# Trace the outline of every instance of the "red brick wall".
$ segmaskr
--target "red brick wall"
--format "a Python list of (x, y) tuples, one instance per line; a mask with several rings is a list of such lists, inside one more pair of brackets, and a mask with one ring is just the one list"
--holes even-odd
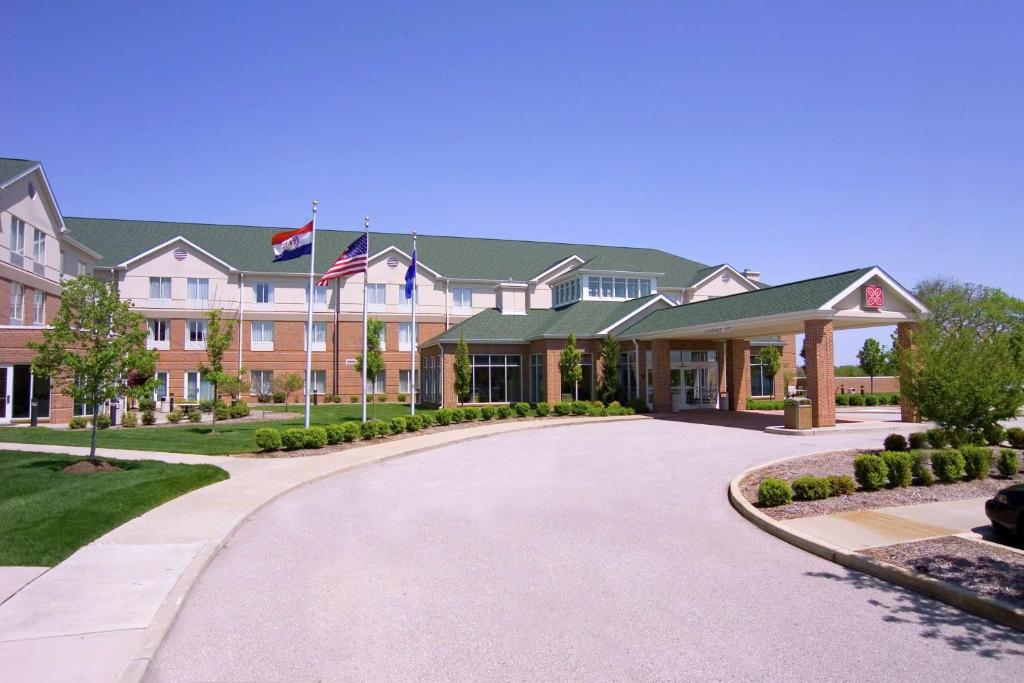
[(806, 339), (807, 395), (812, 403), (812, 421), (814, 427), (835, 426), (835, 407), (833, 326), (830, 320), (809, 320), (804, 323)]
[(728, 340), (727, 345), (727, 388), (730, 404), (729, 409), (735, 411), (745, 410), (750, 390), (750, 344), (745, 340)]

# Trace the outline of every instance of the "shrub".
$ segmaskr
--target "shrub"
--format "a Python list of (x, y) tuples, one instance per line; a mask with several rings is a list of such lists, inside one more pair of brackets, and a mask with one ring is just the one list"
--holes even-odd
[(136, 411), (125, 411), (122, 416), (121, 426), (125, 428), (133, 428), (137, 427), (138, 421), (138, 417)]
[(965, 443), (970, 445), (981, 446), (987, 445), (986, 437), (982, 431), (971, 431), (967, 433)]
[(406, 400), (406, 394), (402, 393), (398, 393), (396, 396), (396, 400), (400, 403), (405, 402)]
[(641, 414), (649, 412), (648, 406), (644, 400), (637, 398), (630, 402), (629, 407), (632, 409), (633, 413), (625, 412), (623, 414)]
[(263, 451), (274, 451), (279, 450), (282, 446), (282, 436), (279, 430), (272, 428), (261, 428), (256, 430), (255, 435), (256, 445)]
[(507, 419), (512, 416), (513, 412), (512, 407), (506, 404), (504, 404), (497, 407), (496, 411), (496, 415), (498, 419)]
[(340, 443), (343, 437), (343, 433), (342, 424), (329, 424), (324, 427), (328, 444), (332, 445)]
[(571, 404), (571, 414), (579, 416), (588, 414), (590, 410), (591, 406), (585, 401), (573, 401)]
[(772, 400), (752, 399), (748, 398), (746, 404), (746, 410), (780, 410), (784, 409), (784, 401), (778, 400)]
[(588, 415), (595, 417), (606, 416), (607, 414), (607, 408), (603, 407), (604, 406), (599, 407), (594, 405), (591, 405), (588, 411)]
[(828, 480), (822, 477), (808, 475), (799, 477), (793, 481), (791, 486), (794, 499), (799, 500), (818, 500), (828, 498), (831, 493), (831, 487)]
[(932, 486), (935, 482), (935, 476), (930, 468), (922, 468), (918, 477), (920, 481), (921, 485), (928, 487)]
[(850, 398), (848, 394), (840, 393), (835, 396), (837, 406), (849, 406), (849, 398)]
[(325, 428), (321, 426), (313, 426), (303, 430), (303, 444), (305, 448), (313, 449), (325, 447), (328, 443), (328, 436)]
[(864, 397), (859, 394), (851, 394), (849, 400), (849, 406), (863, 406), (865, 402)]
[(558, 416), (566, 416), (571, 414), (572, 410), (572, 404), (565, 402), (558, 402), (553, 406), (554, 413)]
[(476, 407), (466, 407), (462, 409), (462, 417), (463, 421), (476, 421), (480, 419), (481, 415), (481, 409)]
[(111, 426), (109, 415), (105, 413), (101, 413), (93, 418), (98, 430), (107, 429)]
[(190, 423), (197, 423), (201, 422), (202, 418), (201, 411), (197, 410), (191, 410), (188, 414), (188, 419)]
[(1017, 427), (1013, 427), (1006, 430), (1006, 439), (1011, 446), (1016, 449), (1024, 449), (1024, 428)]
[(353, 395), (354, 396), (350, 396), (349, 401), (350, 403), (354, 404), (359, 402), (361, 397)]
[(997, 468), (1000, 474), (1005, 477), (1010, 478), (1016, 475), (1020, 470), (1020, 463), (1018, 453), (1011, 449), (1001, 449), (997, 462)]
[(70, 420), (69, 424), (69, 428), (73, 430), (84, 429), (88, 424), (87, 418), (80, 416), (75, 416)]
[(406, 431), (407, 423), (406, 417), (396, 416), (389, 422), (389, 427), (391, 434), (396, 435), (404, 433)]
[(453, 413), (452, 409), (442, 408), (435, 412), (435, 420), (438, 425), (447, 426), (451, 424), (453, 420)]
[(454, 425), (464, 421), (464, 416), (463, 409), (457, 407), (450, 410), (451, 417), (451, 421)]
[(952, 483), (962, 480), (965, 473), (965, 460), (962, 454), (956, 450), (950, 450), (948, 451), (941, 451), (933, 454), (931, 460), (933, 472), (938, 480), (947, 483)]
[(829, 486), (829, 496), (850, 495), (856, 491), (856, 483), (853, 478), (847, 475), (831, 475), (826, 478)]
[(947, 443), (953, 448), (957, 449), (968, 443), (966, 431), (953, 429), (945, 429)]
[(992, 424), (987, 426), (986, 426), (982, 433), (988, 446), (1000, 446), (1006, 438), (1006, 431), (1000, 424)]
[(867, 406), (876, 406), (879, 404), (879, 400), (877, 396), (871, 395), (869, 394), (864, 397), (864, 404)]
[(360, 427), (358, 423), (354, 422), (346, 422), (341, 425), (342, 431), (342, 441), (346, 443), (354, 442), (360, 435)]
[(888, 478), (888, 470), (885, 462), (880, 456), (872, 454), (865, 454), (856, 457), (854, 461), (855, 479), (865, 491), (875, 491), (884, 487)]
[(885, 451), (904, 451), (908, 450), (908, 446), (906, 438), (902, 435), (897, 433), (892, 433), (885, 438), (883, 445)]
[(638, 412), (647, 412), (645, 411), (638, 411), (632, 406), (627, 407), (623, 407), (622, 409), (622, 415), (634, 415)]
[(143, 397), (138, 400), (138, 407), (140, 412), (148, 410), (155, 410), (156, 406), (156, 402), (152, 398), (148, 397)]
[(897, 393), (895, 393), (890, 396), (888, 401), (889, 405), (895, 406), (900, 405), (900, 395)]
[(220, 421), (231, 419), (231, 410), (229, 407), (220, 405), (222, 406), (218, 406), (214, 409), (214, 413), (217, 420)]
[(422, 414), (417, 414), (421, 421), (422, 428), (426, 429), (432, 427), (436, 422), (436, 415), (433, 413), (420, 413)]
[(545, 417), (549, 415), (551, 411), (551, 405), (545, 402), (541, 402), (536, 405), (534, 409), (537, 417)]
[(406, 430), (409, 432), (415, 432), (419, 431), (422, 427), (422, 417), (417, 414), (415, 415), (411, 415), (406, 421)]
[(273, 403), (278, 404), (286, 403), (285, 402), (287, 398), (287, 394), (282, 391), (274, 391), (272, 397)]
[(529, 404), (524, 402), (519, 402), (514, 405), (514, 409), (518, 417), (529, 417), (531, 410)]
[(377, 421), (369, 420), (360, 424), (359, 427), (360, 435), (363, 440), (370, 440), (375, 439), (378, 433), (377, 426)]
[(790, 503), (793, 499), (793, 491), (788, 483), (782, 480), (773, 478), (767, 478), (760, 483), (758, 490), (758, 504), (763, 507), (774, 507)]
[(488, 405), (481, 408), (481, 419), (485, 421), (490, 420), (494, 417), (495, 413), (495, 407)]
[(992, 465), (992, 452), (990, 448), (983, 446), (972, 446), (966, 446), (961, 449), (965, 464), (965, 472), (967, 480), (983, 480), (988, 478)]
[(885, 463), (886, 468), (888, 472), (887, 476), (889, 484), (895, 487), (906, 487), (911, 484), (913, 476), (912, 472), (913, 464), (913, 458), (910, 453), (899, 451), (885, 451), (879, 455)]
[(622, 406), (620, 402), (616, 400), (612, 400), (607, 406), (609, 408), (621, 408)]
[(168, 413), (167, 418), (170, 423), (175, 424), (179, 423), (182, 418), (182, 413), (177, 410)]
[(939, 428), (933, 428), (926, 431), (926, 433), (928, 442), (931, 447), (937, 449), (944, 448), (948, 443), (948, 436), (946, 430)]
[(282, 445), (285, 450), (294, 450), (302, 448), (305, 443), (305, 430), (300, 428), (290, 428), (283, 431), (281, 434)]
[(141, 421), (143, 425), (149, 426), (155, 424), (156, 420), (155, 414), (153, 410), (144, 410), (141, 414)]
[(238, 402), (230, 407), (230, 414), (233, 419), (241, 418), (249, 416), (251, 412), (249, 405), (243, 402)]
[(909, 435), (909, 447), (913, 450), (919, 450), (925, 448), (928, 442), (928, 438), (926, 432), (914, 432)]
[(913, 477), (920, 478), (923, 476), (921, 472), (930, 471), (930, 463), (927, 454), (915, 450), (910, 453), (912, 461), (911, 470)]

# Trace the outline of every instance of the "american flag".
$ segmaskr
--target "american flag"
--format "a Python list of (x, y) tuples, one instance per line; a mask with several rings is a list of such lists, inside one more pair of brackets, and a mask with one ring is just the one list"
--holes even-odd
[(367, 235), (364, 233), (349, 245), (318, 282), (318, 286), (323, 286), (331, 280), (367, 271)]

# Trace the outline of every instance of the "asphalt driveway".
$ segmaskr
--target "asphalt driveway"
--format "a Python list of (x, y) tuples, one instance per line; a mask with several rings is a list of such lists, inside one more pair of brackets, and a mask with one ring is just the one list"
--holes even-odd
[(883, 434), (857, 433), (799, 438), (705, 424), (652, 420), (524, 431), (453, 446), (341, 474), (300, 489), (273, 502), (244, 523), (196, 584), (149, 673), (157, 681), (386, 680), (549, 680), (782, 679), (1019, 680), (1024, 657), (1024, 635), (822, 560), (757, 530), (731, 509), (726, 497), (727, 482), (742, 469), (786, 455), (878, 444)]

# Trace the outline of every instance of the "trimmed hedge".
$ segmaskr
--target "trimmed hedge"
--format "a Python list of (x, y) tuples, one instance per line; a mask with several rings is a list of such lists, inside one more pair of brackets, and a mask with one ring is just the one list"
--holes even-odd
[(830, 492), (829, 496), (850, 495), (856, 491), (856, 483), (853, 478), (847, 475), (831, 475), (825, 478), (829, 485)]
[(405, 432), (407, 428), (407, 419), (401, 416), (397, 416), (392, 418), (389, 424), (389, 430), (392, 435), (397, 435)]
[(342, 433), (342, 442), (349, 443), (354, 442), (360, 435), (360, 428), (358, 423), (352, 422), (346, 422), (341, 425)]
[(111, 425), (111, 423), (109, 415), (105, 413), (101, 413), (92, 419), (95, 423), (98, 430), (108, 429)]
[(151, 409), (147, 409), (142, 411), (141, 417), (141, 421), (143, 425), (149, 426), (154, 425), (156, 421), (156, 417), (154, 411)]
[(1006, 430), (1006, 439), (1013, 448), (1018, 449), (1024, 449), (1024, 428), (1017, 427), (1013, 427)]
[(831, 486), (827, 478), (808, 475), (799, 477), (792, 482), (791, 486), (794, 499), (799, 500), (818, 500), (828, 498), (831, 494)]
[(1000, 446), (1006, 438), (1006, 431), (1000, 424), (992, 424), (985, 427), (982, 433), (988, 446)]
[(516, 402), (513, 407), (518, 417), (529, 417), (531, 410), (529, 403), (523, 402)]
[(767, 478), (761, 482), (758, 488), (758, 504), (763, 507), (774, 507), (790, 503), (793, 499), (793, 491), (789, 484), (783, 480), (772, 478)]
[(173, 424), (176, 424), (180, 422), (183, 416), (182, 412), (178, 410), (175, 410), (168, 413), (167, 416), (168, 421)]
[(887, 471), (887, 478), (890, 485), (894, 487), (906, 487), (911, 484), (913, 476), (912, 472), (913, 464), (913, 458), (910, 453), (902, 451), (884, 451), (880, 455), (885, 464)]
[(545, 417), (549, 415), (551, 411), (551, 404), (544, 402), (538, 403), (535, 407), (535, 412), (538, 417)]
[(136, 411), (124, 411), (122, 416), (121, 425), (124, 428), (136, 428), (138, 424), (138, 417)]
[(883, 446), (885, 451), (904, 451), (908, 450), (908, 445), (907, 440), (903, 435), (896, 433), (890, 433), (884, 440)]
[(263, 451), (274, 451), (279, 450), (282, 446), (282, 436), (279, 430), (272, 428), (261, 428), (256, 430), (255, 435), (256, 445)]
[(342, 424), (330, 424), (325, 427), (325, 431), (327, 436), (327, 443), (333, 445), (341, 443), (343, 438), (343, 428)]
[(949, 450), (947, 451), (940, 451), (933, 454), (931, 460), (932, 468), (936, 478), (945, 483), (951, 483), (961, 481), (965, 473), (965, 460), (963, 455), (957, 450)]
[(1020, 461), (1017, 452), (1011, 449), (1001, 449), (997, 461), (997, 468), (1001, 475), (1008, 478), (1015, 476), (1020, 470)]
[(285, 430), (281, 433), (282, 447), (286, 450), (296, 450), (304, 447), (305, 441), (305, 430), (300, 428), (290, 428)]
[(964, 446), (960, 451), (963, 456), (965, 464), (965, 474), (968, 481), (975, 480), (983, 480), (988, 478), (992, 465), (992, 451), (987, 446)]
[(880, 456), (872, 454), (863, 454), (855, 458), (854, 462), (855, 478), (862, 488), (866, 491), (875, 491), (884, 487), (888, 479), (888, 469), (886, 463)]
[(553, 408), (554, 411), (557, 416), (569, 416), (572, 412), (572, 404), (565, 402), (557, 402)]
[(927, 432), (914, 432), (909, 435), (909, 447), (913, 450), (919, 450), (925, 448), (928, 444)]
[(328, 443), (328, 439), (326, 431), (324, 427), (316, 426), (303, 429), (303, 446), (310, 449), (321, 448), (325, 447)]
[(488, 421), (494, 418), (495, 414), (495, 408), (490, 405), (486, 405), (481, 408), (481, 420)]
[(925, 432), (929, 444), (932, 448), (939, 449), (943, 448), (948, 445), (949, 441), (947, 432), (941, 428), (932, 428)]
[(746, 410), (784, 410), (784, 402), (780, 400), (752, 399), (748, 398), (746, 404)]
[(500, 419), (506, 419), (512, 416), (513, 410), (510, 405), (504, 404), (498, 406), (496, 410), (496, 416)]
[(84, 429), (89, 425), (88, 421), (85, 417), (81, 416), (75, 416), (70, 420), (69, 425), (69, 429), (75, 430)]

